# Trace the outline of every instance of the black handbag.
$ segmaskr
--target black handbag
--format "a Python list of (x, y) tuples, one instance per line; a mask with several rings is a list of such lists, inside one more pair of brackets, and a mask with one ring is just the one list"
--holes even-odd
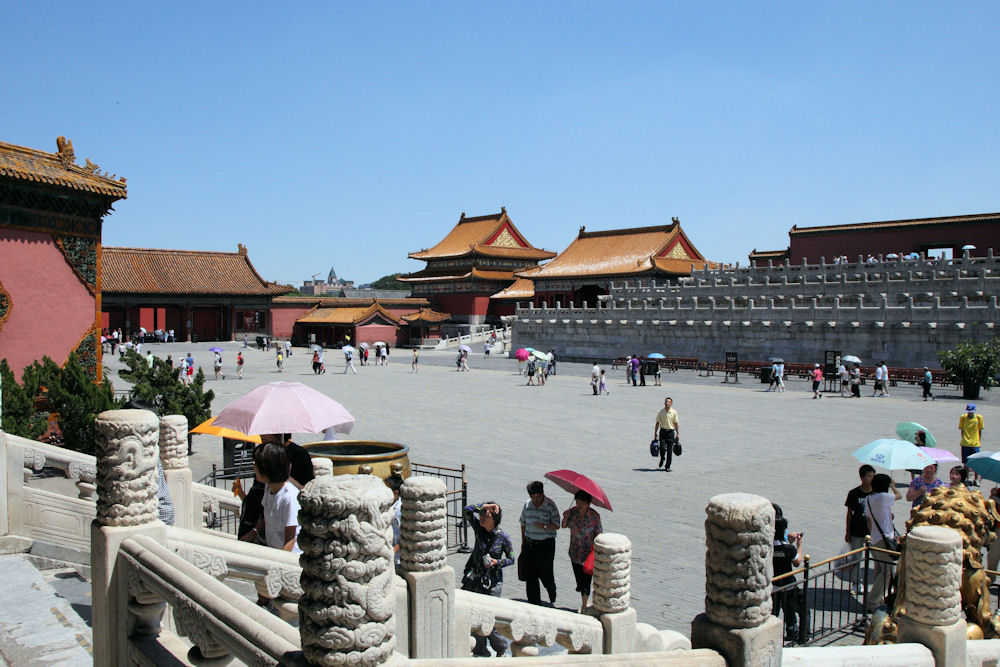
[(659, 456), (659, 449), (660, 447), (658, 438), (654, 438), (650, 443), (649, 447), (650, 449), (650, 454), (653, 458)]
[(673, 445), (673, 456), (681, 456), (682, 452), (682, 448), (681, 444), (678, 439)]
[[(872, 515), (872, 518), (881, 536), (886, 549), (897, 553), (889, 554), (894, 561), (899, 560), (901, 554), (899, 553), (900, 547), (898, 538), (895, 537), (891, 538), (886, 537), (878, 521)], [(870, 499), (867, 503), (869, 512), (871, 512)]]

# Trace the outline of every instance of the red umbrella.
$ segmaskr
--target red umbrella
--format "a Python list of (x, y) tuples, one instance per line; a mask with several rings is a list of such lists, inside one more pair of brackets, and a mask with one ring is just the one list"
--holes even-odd
[(609, 501), (605, 493), (598, 484), (586, 476), (570, 470), (557, 470), (546, 473), (544, 477), (554, 482), (558, 486), (571, 494), (581, 490), (589, 493), (592, 497), (592, 504), (605, 509), (613, 511)]
[(522, 348), (523, 349), (518, 349), (515, 353), (515, 357), (520, 361), (526, 361), (530, 355), (528, 351)]

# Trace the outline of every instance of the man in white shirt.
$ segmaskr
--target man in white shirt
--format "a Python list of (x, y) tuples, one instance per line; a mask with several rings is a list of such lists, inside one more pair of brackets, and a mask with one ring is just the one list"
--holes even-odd
[[(886, 540), (896, 537), (893, 521), (892, 507), (895, 501), (902, 498), (888, 474), (877, 474), (872, 481), (872, 493), (866, 498), (865, 507), (872, 547), (888, 549)], [(868, 611), (870, 612), (883, 603), (890, 581), (890, 567), (893, 562), (889, 555), (875, 552), (872, 557), (875, 563), (874, 573), (868, 597)]]
[(880, 368), (882, 376), (882, 397), (889, 397), (888, 389), (890, 380), (889, 376), (888, 369), (884, 361), (880, 362)]
[(592, 367), (592, 378), (591, 382), (593, 391), (593, 395), (599, 395), (600, 391), (599, 387), (601, 370), (597, 362), (595, 361)]
[(872, 397), (876, 397), (882, 391), (883, 379), (883, 373), (881, 364), (875, 367), (875, 377)]

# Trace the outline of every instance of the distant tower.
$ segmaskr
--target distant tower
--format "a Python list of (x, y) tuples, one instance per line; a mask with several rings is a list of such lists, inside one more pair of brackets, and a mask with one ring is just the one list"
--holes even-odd
[(335, 271), (332, 266), (328, 275), (327, 282), (328, 285), (335, 285), (339, 282)]

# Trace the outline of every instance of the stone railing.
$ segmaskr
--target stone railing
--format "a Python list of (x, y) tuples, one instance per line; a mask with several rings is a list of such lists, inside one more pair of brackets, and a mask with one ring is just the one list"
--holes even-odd
[[(631, 544), (625, 536), (605, 533), (596, 539), (593, 610), (579, 614), (455, 590), (455, 573), (446, 563), (445, 486), (433, 477), (410, 477), (402, 485), (400, 576), (393, 573), (391, 494), (381, 480), (371, 475), (318, 476), (300, 492), (300, 556), (230, 540), (206, 531), (165, 527), (157, 518), (155, 463), (162, 424), (151, 412), (127, 410), (101, 413), (95, 426), (98, 436), (96, 516), (91, 526), (94, 664), (104, 665), (151, 664), (227, 664), (232, 660), (255, 665), (425, 664), (470, 665), (472, 635), (498, 630), (510, 639), (520, 664), (550, 664), (554, 661), (618, 664), (780, 665), (783, 661), (782, 623), (771, 614), (771, 567), (774, 515), (770, 502), (758, 496), (731, 494), (713, 497), (706, 509), (706, 611), (692, 622), (691, 639), (638, 622), (630, 603)], [(963, 625), (954, 619), (962, 570), (955, 566), (961, 538), (949, 529), (914, 529), (907, 571), (926, 561), (940, 564), (933, 577), (934, 597), (899, 624), (900, 640), (911, 639), (916, 645), (799, 649), (783, 654), (794, 664), (986, 665), (1000, 657), (1000, 642), (965, 642)], [(225, 583), (240, 579), (274, 601), (281, 617), (270, 614)], [(536, 646), (563, 646), (572, 656), (539, 657)], [(300, 620), (297, 630), (286, 618)]]
[(519, 321), (556, 324), (561, 323), (584, 323), (588, 321), (637, 325), (647, 323), (691, 326), (698, 322), (732, 323), (738, 325), (743, 322), (794, 323), (812, 322), (819, 326), (831, 322), (843, 324), (862, 323), (880, 323), (921, 324), (933, 329), (940, 326), (981, 323), (991, 327), (1000, 320), (996, 293), (986, 297), (978, 303), (972, 303), (967, 296), (956, 300), (954, 305), (943, 305), (941, 297), (933, 297), (929, 305), (918, 305), (912, 296), (906, 298), (902, 305), (890, 304), (885, 294), (867, 298), (859, 294), (852, 298), (834, 297), (826, 300), (815, 297), (785, 300), (768, 297), (751, 299), (703, 297), (648, 299), (631, 299), (620, 302), (611, 301), (591, 308), (557, 308), (528, 306), (516, 308)]

